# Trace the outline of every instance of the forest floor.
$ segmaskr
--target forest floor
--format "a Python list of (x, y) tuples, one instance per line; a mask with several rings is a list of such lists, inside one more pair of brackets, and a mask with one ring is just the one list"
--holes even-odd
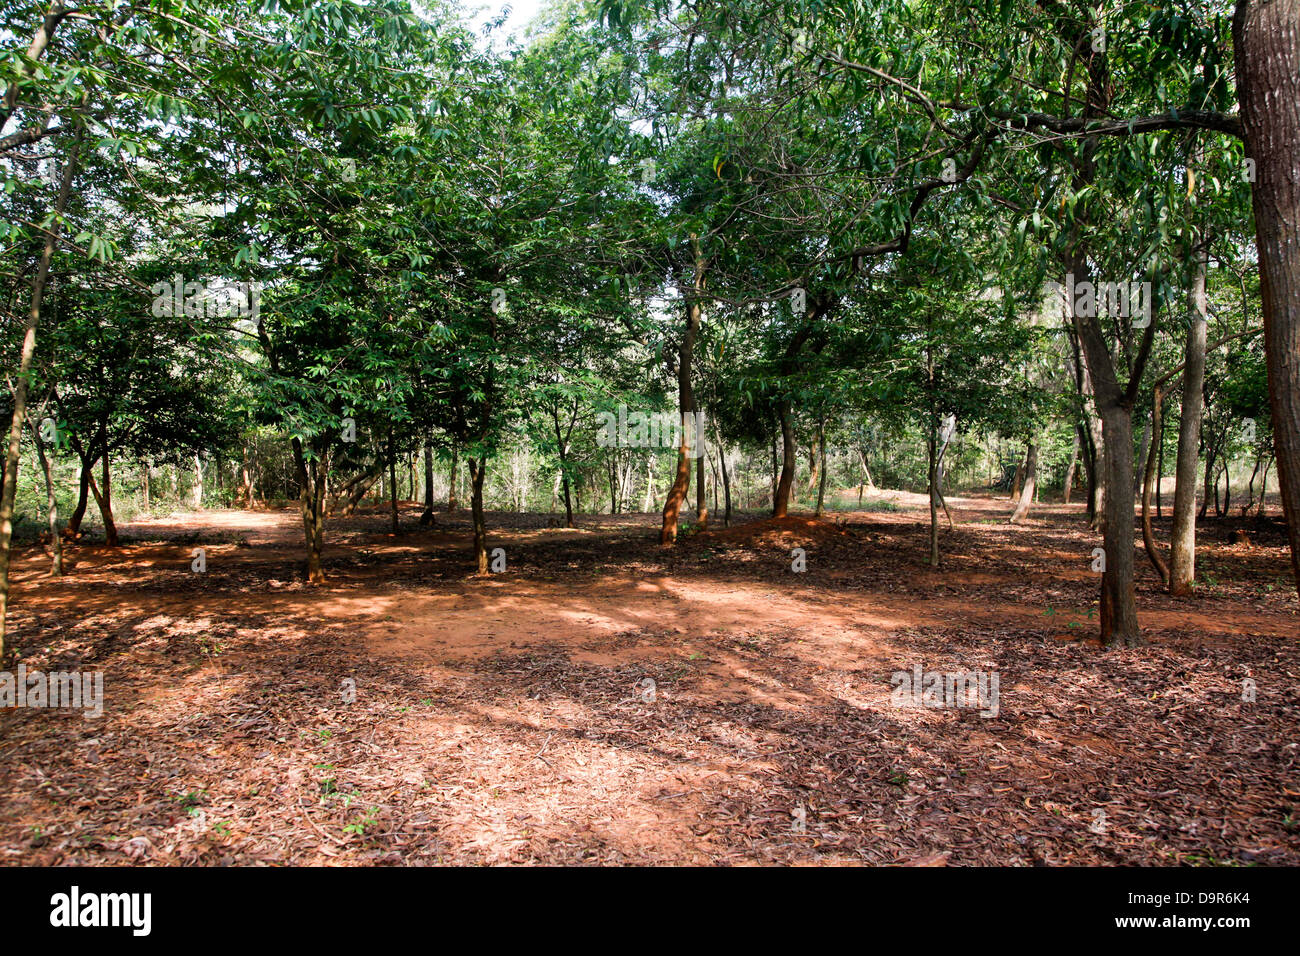
[[(746, 515), (727, 529), (688, 534), (670, 551), (656, 545), (657, 515), (580, 516), (577, 530), (548, 527), (548, 515), (489, 514), (490, 546), (505, 549), (506, 570), (481, 578), (470, 574), (468, 513), (438, 514), (436, 528), (417, 528), (418, 505), (404, 504), (399, 535), (382, 509), (330, 523), (324, 587), (302, 584), (301, 524), (295, 512), (210, 511), (141, 520), (124, 527), (121, 548), (74, 544), (68, 576), (52, 580), (40, 546), (16, 556), (10, 634), (27, 669), (103, 671), (104, 715), (23, 707), (0, 711), (0, 863), (305, 864), (445, 863), (1300, 864), (1300, 613), (1279, 524), (1231, 521), (1202, 523), (1196, 596), (1168, 598), (1139, 552), (1138, 608), (1147, 646), (1103, 651), (1096, 641), (1097, 578), (1089, 554), (1098, 543), (1077, 506), (1039, 505), (1023, 525), (1009, 527), (1006, 497), (951, 498), (957, 528), (942, 530), (943, 568), (928, 568), (923, 497), (880, 492), (875, 510), (773, 521)], [(997, 672), (999, 711), (891, 707), (891, 675), (921, 666), (928, 672)], [(805, 548), (807, 572), (792, 573), (791, 548)], [(206, 572), (191, 571), (193, 548), (206, 549)], [(1243, 700), (1243, 679), (1255, 681), (1255, 701)]]

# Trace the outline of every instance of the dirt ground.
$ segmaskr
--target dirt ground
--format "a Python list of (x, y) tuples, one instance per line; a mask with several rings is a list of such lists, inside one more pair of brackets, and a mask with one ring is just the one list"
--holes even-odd
[[(39, 546), (17, 557), (10, 633), (27, 669), (103, 671), (104, 716), (23, 707), (0, 711), (0, 861), (12, 864), (842, 863), (897, 864), (1300, 864), (1300, 615), (1280, 526), (1252, 521), (1202, 524), (1196, 597), (1169, 599), (1139, 552), (1138, 607), (1148, 646), (1104, 651), (1095, 642), (1097, 581), (1089, 554), (1099, 543), (1076, 506), (1042, 506), (1013, 528), (1007, 498), (952, 498), (956, 529), (943, 531), (944, 567), (928, 568), (921, 497), (881, 492), (874, 511), (775, 522), (748, 515), (729, 528), (685, 535), (675, 550), (656, 546), (656, 515), (581, 516), (577, 530), (548, 527), (548, 516), (490, 513), (490, 547), (505, 549), (506, 570), (481, 578), (470, 574), (468, 514), (438, 514), (436, 528), (418, 529), (419, 506), (405, 504), (398, 536), (383, 510), (331, 522), (323, 587), (302, 584), (301, 524), (294, 512), (211, 511), (143, 520), (122, 528), (124, 546), (73, 545), (69, 575), (53, 580)], [(999, 712), (891, 706), (891, 675), (921, 665), (926, 672), (997, 672)], [(804, 548), (807, 571), (792, 572), (792, 548)], [(206, 572), (190, 570), (196, 547), (205, 548)]]

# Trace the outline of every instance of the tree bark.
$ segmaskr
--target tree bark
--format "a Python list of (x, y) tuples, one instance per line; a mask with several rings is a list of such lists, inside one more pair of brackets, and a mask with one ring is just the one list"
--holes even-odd
[(1063, 492), (1063, 504), (1069, 504), (1078, 464), (1080, 451), (1080, 439), (1077, 427), (1074, 431), (1070, 460), (1065, 473)]
[(1009, 521), (1014, 524), (1027, 514), (1034, 499), (1036, 485), (1037, 453), (1037, 444), (1031, 441), (1027, 444), (1024, 465), (1025, 478), (1019, 501)]
[(1238, 0), (1233, 27), (1237, 87), (1246, 152), (1256, 165), (1252, 194), (1260, 275), (1265, 347), (1280, 492), (1288, 533), (1294, 579), (1300, 593), (1300, 0)]
[(58, 510), (51, 463), (45, 449), (45, 445), (40, 436), (38, 427), (35, 441), (46, 489), (48, 524), (50, 536), (52, 557), (51, 576), (63, 576), (63, 560), (62, 539), (58, 523)]
[(457, 511), (457, 482), (458, 466), (459, 462), (458, 457), (458, 447), (453, 443), (450, 470), (447, 512), (450, 513)]
[[(677, 368), (680, 414), (684, 417), (695, 411), (691, 374), (694, 347), (702, 317), (699, 294), (704, 291), (706, 264), (697, 239), (693, 235), (691, 240), (694, 258), (694, 295), (689, 299), (686, 309), (686, 320), (679, 346)], [(675, 544), (680, 507), (688, 492), (691, 479), (687, 430), (683, 422), (673, 482), (668, 492), (662, 515), (660, 544), (665, 546)]]
[(789, 399), (781, 399), (778, 404), (778, 416), (780, 423), (782, 450), (781, 468), (774, 495), (773, 518), (787, 517), (789, 501), (794, 481), (797, 450), (795, 444), (795, 436), (792, 421), (792, 407)]
[(827, 480), (827, 460), (824, 427), (819, 425), (818, 441), (819, 445), (820, 475), (815, 513), (815, 517), (819, 519), (824, 516), (824, 505)]
[(485, 462), (473, 457), (467, 459), (471, 480), (471, 501), (473, 532), (473, 543), (475, 555), (476, 570), (479, 575), (488, 574), (488, 562), (486, 544), (486, 527), (484, 511), (483, 490), (485, 471)]
[(927, 442), (929, 509), (930, 524), (929, 529), (929, 565), (937, 569), (940, 565), (940, 556), (938, 538), (938, 498), (937, 494), (938, 466), (936, 425), (931, 421)]
[[(32, 288), (31, 306), (28, 313), (17, 372), (13, 377), (13, 409), (6, 456), (0, 488), (0, 667), (5, 659), (9, 575), (12, 547), (13, 521), (20, 458), (22, 430), (25, 422), (29, 379), (52, 258), (62, 226), (62, 214), (69, 198), (82, 132), (79, 128), (76, 141), (65, 164), (55, 205), (53, 221), (46, 235)], [(11, 84), (6, 93), (6, 119), (17, 95), (17, 84)], [(45, 26), (37, 37), (44, 36)]]
[(106, 547), (117, 547), (119, 543), (119, 538), (112, 512), (110, 457), (106, 450), (101, 459), (102, 481), (102, 487), (96, 487), (92, 477), (90, 487), (100, 511), (105, 533)]
[(424, 527), (434, 523), (434, 460), (433, 449), (431, 445), (425, 444), (423, 450), (424, 490), (424, 500), (425, 508), (419, 520), (419, 526)]
[(1169, 594), (1188, 594), (1196, 575), (1196, 461), (1201, 445), (1201, 417), (1204, 411), (1206, 323), (1205, 318), (1205, 286), (1206, 254), (1204, 250), (1197, 253), (1193, 262), (1191, 286), (1187, 293), (1188, 315), (1187, 342), (1183, 350), (1183, 408), (1178, 417), (1178, 453), (1174, 466), (1174, 528), (1169, 541)]

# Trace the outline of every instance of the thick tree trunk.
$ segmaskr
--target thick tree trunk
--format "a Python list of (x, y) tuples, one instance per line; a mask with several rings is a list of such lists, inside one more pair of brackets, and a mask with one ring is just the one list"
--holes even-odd
[(1131, 410), (1112, 405), (1103, 409), (1104, 447), (1103, 461), (1106, 492), (1102, 526), (1105, 567), (1102, 577), (1100, 608), (1101, 636), (1104, 643), (1136, 646), (1142, 641), (1136, 613), (1134, 586), (1134, 517), (1132, 431)]
[(472, 457), (467, 459), (471, 480), (471, 499), (474, 553), (477, 574), (483, 575), (488, 573), (488, 561), (486, 545), (486, 525), (484, 512), (483, 489), (485, 474), (485, 462)]
[(1037, 445), (1032, 441), (1027, 443), (1024, 467), (1025, 476), (1020, 498), (1016, 507), (1010, 519), (1010, 523), (1015, 523), (1026, 515), (1034, 499), (1036, 486), (1037, 452)]
[(1300, 592), (1300, 0), (1238, 0), (1233, 26), (1237, 87), (1247, 155), (1255, 162), (1255, 180), (1252, 193), (1259, 267), (1266, 357), (1280, 492), (1288, 531), (1294, 578)]

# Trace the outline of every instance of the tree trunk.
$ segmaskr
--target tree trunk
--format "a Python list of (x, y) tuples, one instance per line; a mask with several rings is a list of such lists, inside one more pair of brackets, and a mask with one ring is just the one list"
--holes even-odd
[(684, 418), (695, 411), (691, 374), (694, 346), (702, 318), (699, 294), (704, 290), (706, 265), (697, 240), (693, 236), (692, 243), (694, 258), (694, 291), (698, 294), (691, 297), (687, 304), (685, 325), (679, 347), (677, 368), (680, 412), (684, 419), (678, 451), (674, 480), (668, 492), (662, 515), (660, 545), (675, 544), (680, 507), (690, 489), (690, 470), (688, 437)]
[(389, 439), (389, 484), (392, 534), (397, 535), (399, 530), (398, 488), (396, 474), (396, 455), (393, 447), (392, 434), (390, 430)]
[(820, 480), (818, 484), (818, 490), (815, 517), (819, 519), (824, 516), (824, 505), (828, 471), (824, 428), (819, 426), (819, 436)]
[[(1157, 572), (1163, 584), (1167, 585), (1169, 580), (1169, 570), (1159, 553), (1155, 542), (1152, 527), (1150, 508), (1153, 474), (1157, 457), (1154, 446), (1148, 450), (1143, 473), (1141, 508), (1142, 531), (1144, 547), (1153, 566)], [(1163, 434), (1163, 423), (1162, 406), (1165, 395), (1159, 385), (1153, 390), (1152, 429), (1157, 435)]]
[(434, 523), (434, 458), (432, 446), (425, 443), (423, 451), (424, 487), (424, 500), (425, 508), (419, 520), (419, 526), (424, 527)]
[[(32, 288), (31, 306), (28, 313), (18, 367), (12, 379), (13, 407), (7, 451), (0, 488), (0, 668), (5, 659), (8, 596), (14, 513), (20, 458), (22, 432), (27, 413), (26, 408), (30, 374), (50, 266), (62, 225), (62, 214), (70, 193), (82, 132), (79, 128), (76, 139), (65, 165), (51, 225), (46, 235)], [(16, 97), (16, 85), (11, 87)]]
[(697, 451), (700, 453), (696, 460), (696, 518), (699, 531), (707, 530), (708, 512), (706, 488), (704, 435), (699, 433), (696, 438)]
[(1233, 26), (1237, 89), (1247, 155), (1255, 161), (1255, 179), (1252, 194), (1259, 265), (1265, 347), (1280, 492), (1288, 533), (1294, 578), (1300, 592), (1300, 26), (1300, 0), (1238, 0)]
[(458, 446), (453, 444), (450, 471), (447, 511), (449, 513), (457, 511), (457, 484), (458, 466), (459, 462), (458, 457)]
[(38, 429), (35, 442), (46, 488), (48, 524), (50, 534), (52, 557), (51, 576), (63, 576), (63, 562), (62, 539), (58, 523), (57, 502), (51, 464), (45, 450), (45, 446), (40, 437)]
[(1132, 435), (1131, 410), (1112, 405), (1103, 410), (1105, 503), (1102, 526), (1105, 567), (1102, 577), (1100, 612), (1102, 641), (1108, 645), (1136, 646), (1142, 641), (1137, 619), (1134, 590), (1134, 521)]
[(324, 582), (322, 558), (326, 513), (325, 489), (329, 468), (326, 452), (308, 462), (300, 439), (294, 437), (291, 442), (299, 486), (300, 513), (303, 521), (307, 551), (307, 579), (309, 584), (318, 585)]
[(774, 496), (773, 515), (776, 519), (786, 517), (795, 475), (797, 450), (795, 444), (795, 437), (792, 422), (792, 407), (789, 399), (782, 399), (778, 404), (778, 414), (780, 422), (782, 445), (782, 460), (780, 474)]
[(727, 464), (727, 456), (725, 448), (719, 442), (719, 459), (724, 495), (725, 510), (724, 515), (724, 527), (730, 527), (732, 511), (732, 501), (729, 470)]
[[(1147, 421), (1143, 428), (1142, 436), (1139, 444), (1139, 448), (1136, 460), (1139, 463), (1144, 464), (1147, 460), (1152, 434), (1150, 421)], [(1135, 468), (1135, 482), (1134, 493), (1139, 494), (1142, 484), (1142, 476)]]
[(1080, 439), (1077, 427), (1074, 431), (1070, 460), (1065, 473), (1063, 492), (1063, 504), (1069, 505), (1071, 494), (1076, 474), (1080, 451)]
[(107, 547), (118, 547), (119, 539), (112, 512), (110, 461), (110, 455), (106, 450), (101, 459), (102, 479), (102, 487), (96, 487), (92, 477), (91, 484), (91, 491), (99, 508), (104, 526)]
[(66, 531), (69, 537), (75, 539), (80, 533), (81, 524), (88, 506), (89, 490), (91, 471), (97, 459), (88, 462), (82, 457), (78, 480), (78, 500), (73, 512), (70, 517)]
[(929, 509), (930, 522), (929, 531), (929, 565), (937, 569), (940, 565), (940, 558), (938, 538), (938, 498), (937, 493), (938, 465), (936, 429), (932, 420), (927, 438)]
[[(643, 501), (642, 513), (648, 513), (652, 510), (654, 503), (654, 453), (650, 451), (647, 455), (646, 484), (646, 491)], [(568, 515), (569, 525), (572, 528), (572, 509), (569, 503), (567, 477), (566, 475), (565, 491), (566, 495), (566, 511)]]
[(196, 453), (194, 457), (195, 481), (194, 487), (192, 490), (192, 510), (199, 510), (202, 508), (204, 489), (204, 483), (202, 463), (200, 454)]
[(485, 462), (473, 457), (467, 459), (471, 480), (471, 498), (474, 552), (477, 573), (483, 575), (488, 573), (488, 562), (486, 544), (486, 526), (484, 513), (483, 488), (485, 473)]
[(1010, 519), (1010, 523), (1015, 523), (1026, 515), (1034, 499), (1036, 485), (1037, 445), (1031, 440), (1027, 445), (1024, 467), (1025, 476), (1024, 483), (1019, 501)]

